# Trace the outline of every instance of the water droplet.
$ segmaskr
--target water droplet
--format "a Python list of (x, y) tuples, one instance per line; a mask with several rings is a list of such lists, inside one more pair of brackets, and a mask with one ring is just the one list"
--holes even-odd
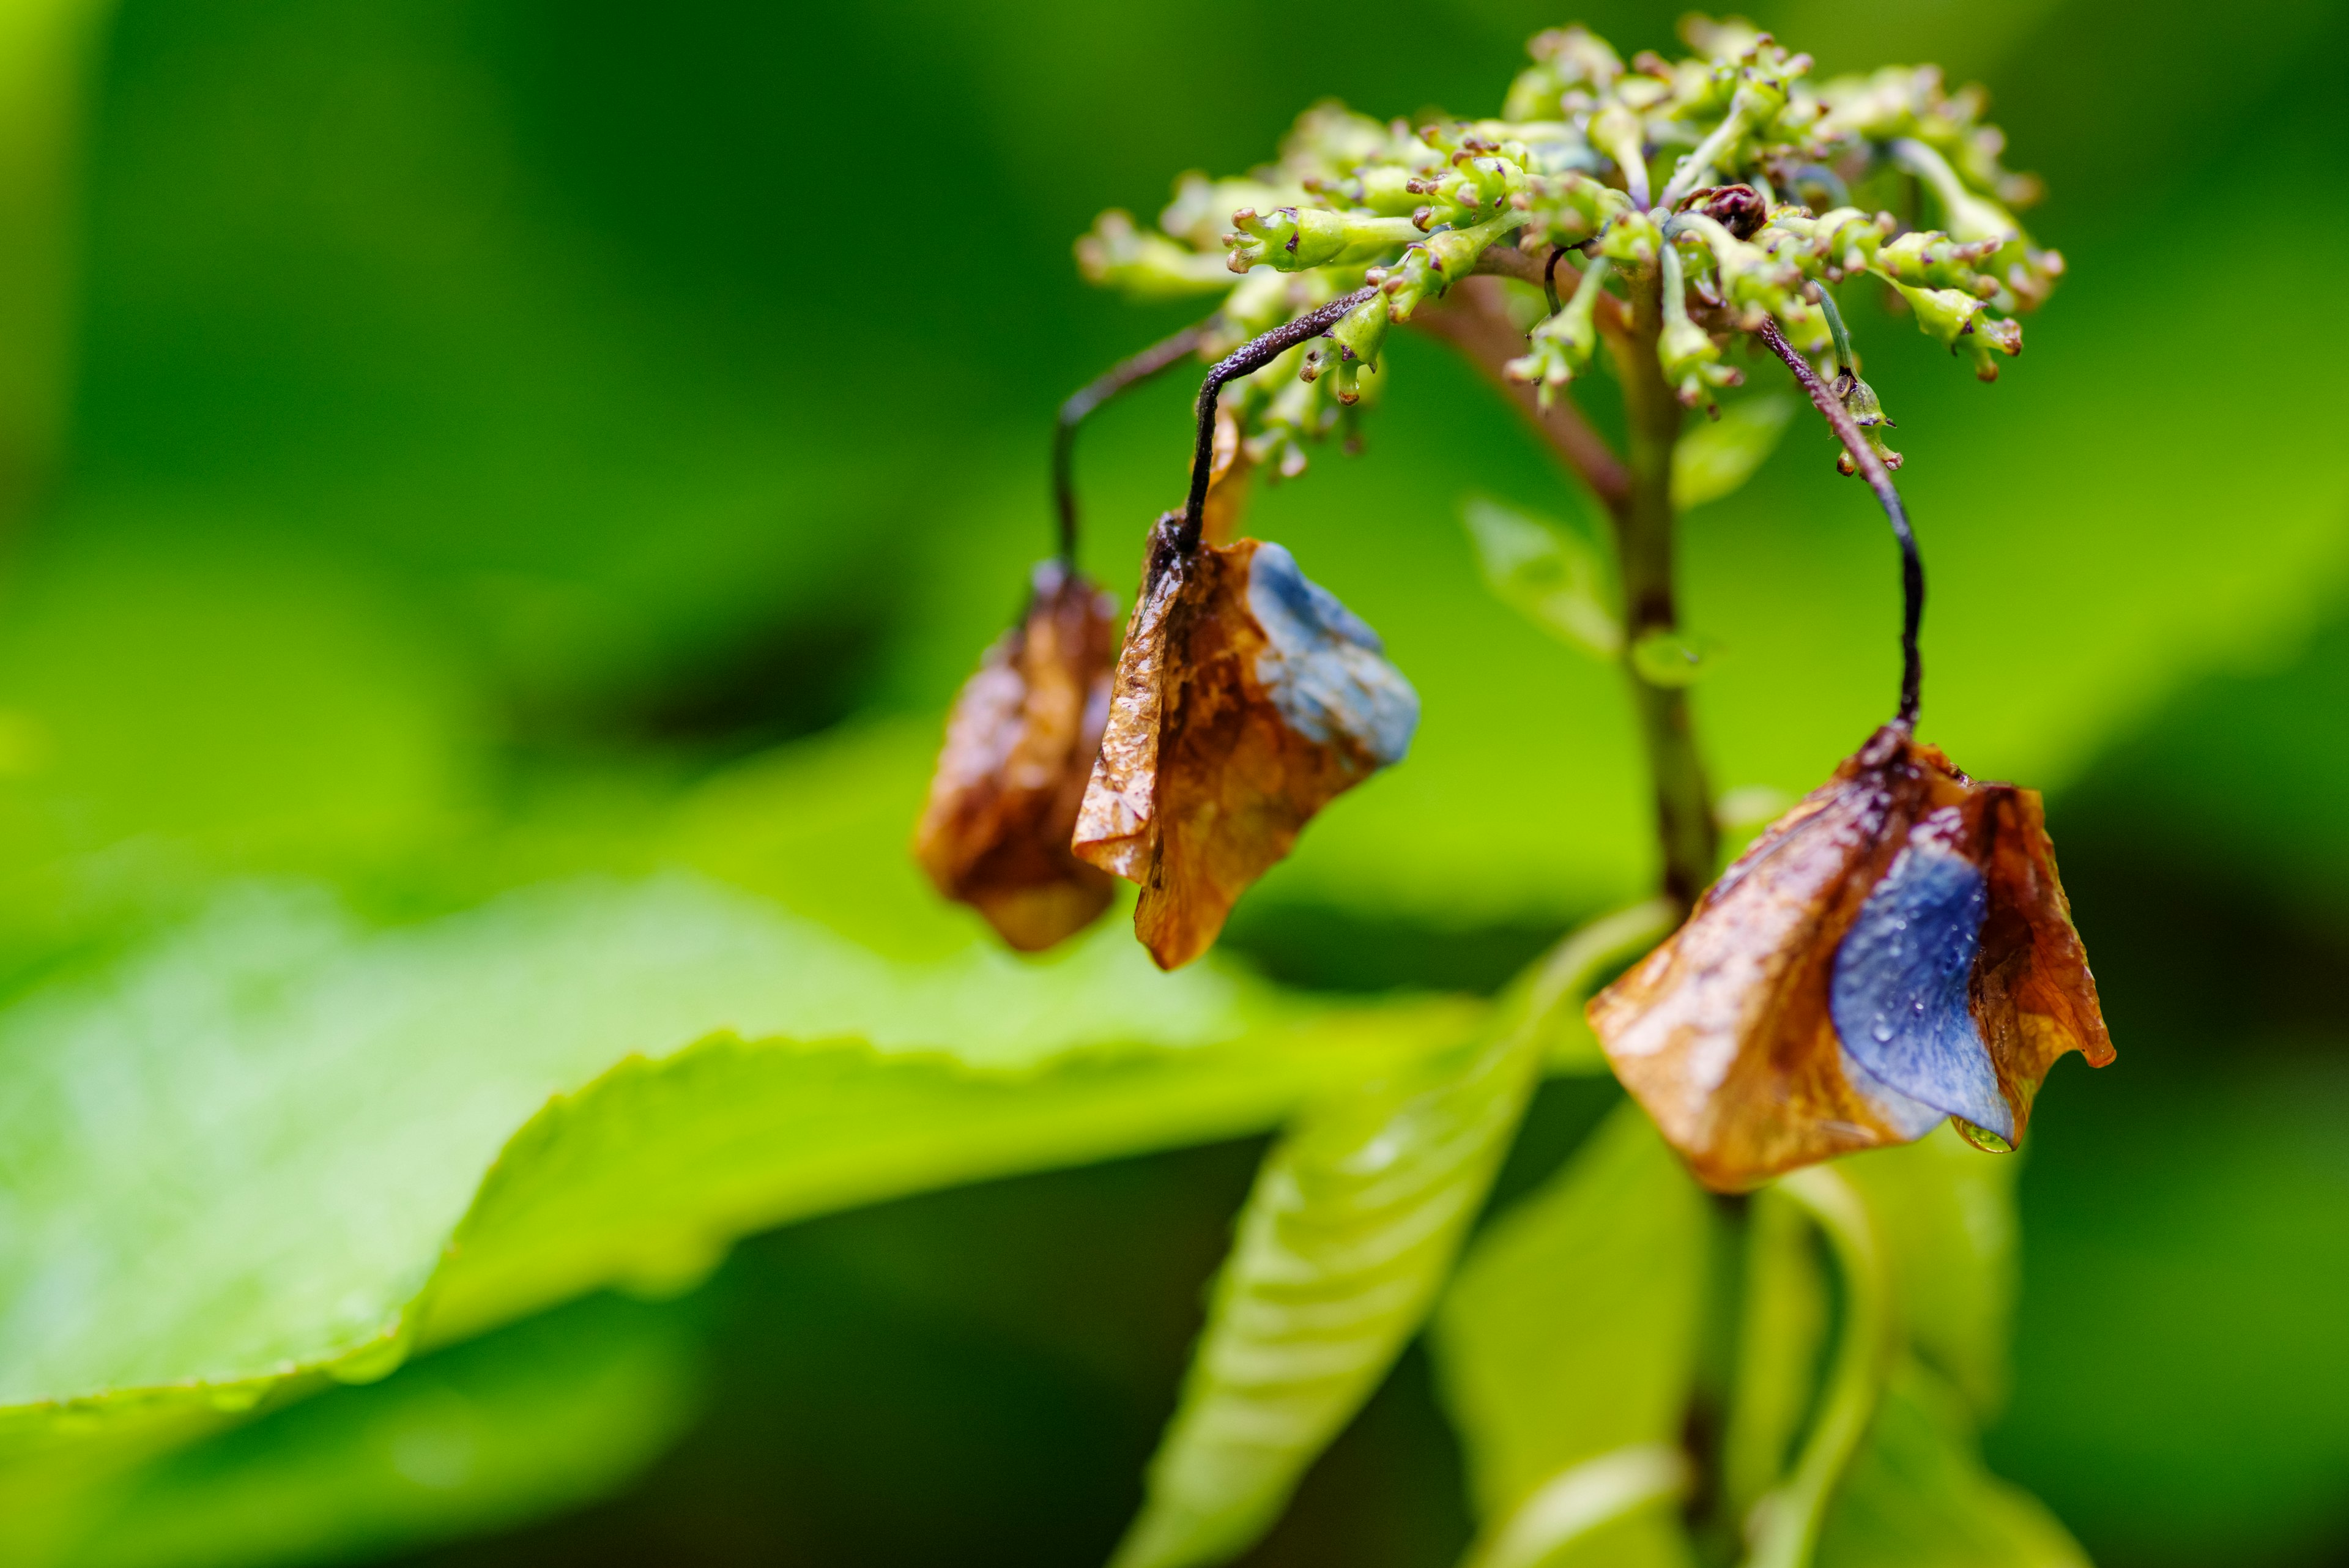
[(1889, 1019), (1880, 1016), (1871, 1024), (1870, 1034), (1878, 1044), (1889, 1044), (1895, 1037), (1895, 1029)]
[(1951, 1117), (1952, 1124), (1961, 1137), (1976, 1149), (1993, 1154), (2011, 1154), (2014, 1152), (2014, 1146), (1998, 1134), (1958, 1117)]

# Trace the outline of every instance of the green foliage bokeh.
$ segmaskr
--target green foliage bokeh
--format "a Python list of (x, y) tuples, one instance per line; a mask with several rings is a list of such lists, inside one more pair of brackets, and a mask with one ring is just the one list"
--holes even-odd
[[(155, 1041), (196, 1083), (227, 1082), (169, 961), (212, 932), (254, 990), (220, 1004), (369, 1016), (367, 953), (400, 964), (512, 888), (685, 867), (919, 969), (970, 961), (971, 923), (926, 901), (901, 854), (936, 719), (1047, 544), (1043, 457), (1051, 408), (1074, 385), (1181, 320), (1084, 290), (1067, 247), (1103, 205), (1153, 211), (1174, 171), (1243, 169), (1319, 95), (1382, 114), (1492, 102), (1532, 30), (1572, 18), (1515, 0), (1413, 6), (897, 3), (877, 6), (126, 0), (92, 47), (72, 187), (79, 256), (64, 443), (11, 532), (0, 608), (0, 1061), (11, 1118), (40, 1113), (41, 1063), (132, 1071), (72, 1033), (71, 997), (158, 974)], [(2324, 297), (2349, 220), (2324, 193), (2344, 125), (2342, 11), (2312, 0), (2146, 9), (2097, 0), (1894, 6), (1794, 0), (1754, 12), (1831, 71), (1925, 57), (1992, 82), (2015, 161), (2050, 182), (2036, 224), (2072, 274), (1996, 388), (1976, 386), (1903, 322), (1857, 312), (1932, 573), (1926, 732), (1971, 771), (2041, 786), (2124, 1057), (2108, 1074), (2057, 1073), (2023, 1176), (2023, 1281), (2012, 1400), (1988, 1447), (2107, 1563), (2326, 1563), (2349, 1547), (2349, 1015), (2332, 980), (2349, 961), (2349, 460), (2317, 379), (2349, 345)], [(1086, 1560), (1125, 1514), (1247, 1161), (1229, 1146), (906, 1203), (767, 1238), (669, 1305), (587, 1302), (285, 1409), (135, 1475), (75, 1476), (84, 1563), (303, 1562), (507, 1528), (445, 1562), (793, 1552), (815, 1561)], [(1360, 461), (1329, 452), (1253, 520), (1381, 630), (1427, 703), (1412, 763), (1333, 808), (1235, 921), (1237, 952), (1307, 990), (1489, 989), (1564, 922), (1637, 895), (1650, 871), (1631, 739), (1612, 673), (1528, 629), (1489, 597), (1455, 516), (1469, 491), (1567, 515), (1577, 503), (1487, 392), (1432, 345), (1405, 341)], [(1754, 481), (1690, 515), (1682, 552), (1689, 619), (1726, 650), (1696, 702), (1718, 783), (1799, 793), (1882, 717), (1895, 681), (1893, 563), (1868, 501), (1802, 423)], [(1416, 1357), (1316, 1477), (1261, 1561), (1444, 1562), (1464, 1535), (1459, 1461)], [(1183, 472), (1185, 389), (1161, 385), (1102, 416), (1081, 449), (1090, 566), (1119, 590)], [(1146, 1052), (1068, 1116), (1162, 1115), (1157, 1144), (1253, 1131), (1318, 1079), (1294, 1040), (1253, 1101), (1172, 1099)], [(338, 1143), (330, 1095), (222, 1106), (254, 1129)], [(1519, 1164), (1555, 1155), (1604, 1100), (1575, 1082), (1547, 1090)], [(544, 1096), (536, 1077), (480, 1115), (449, 1205)], [(1667, 41), (1671, 12), (1609, 3), (1580, 16), (1630, 50)], [(1253, 1041), (1252, 980), (1218, 976), (1241, 999), (1175, 1045)], [(673, 1294), (716, 1265), (716, 1251), (621, 1268), (643, 1293)], [(694, 1029), (755, 1026), (756, 985), (714, 981)], [(275, 1485), (331, 1501), (340, 1532), (239, 1502)], [(9, 1144), (12, 1199), (62, 1179), (30, 1136)], [(506, 1440), (547, 1451), (538, 1471), (498, 1491)], [(534, 1410), (558, 1443), (456, 1411)], [(957, 1116), (962, 1080), (890, 1113)], [(353, 1469), (301, 1472), (345, 1432)], [(582, 1522), (527, 1521), (619, 1491)], [(2233, 235), (2223, 273), (2184, 245)], [(484, 1040), (506, 1016), (452, 995)], [(609, 1064), (582, 1045), (565, 1088)], [(436, 1029), (451, 1056), (499, 1047)]]

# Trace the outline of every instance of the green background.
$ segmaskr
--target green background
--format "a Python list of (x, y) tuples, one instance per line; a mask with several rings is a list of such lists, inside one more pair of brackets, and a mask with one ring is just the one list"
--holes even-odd
[[(894, 886), (928, 732), (1048, 540), (1043, 462), (1054, 405), (1102, 366), (1185, 319), (1085, 290), (1068, 246), (1104, 205), (1154, 213), (1179, 170), (1240, 171), (1323, 95), (1379, 114), (1495, 107), (1532, 30), (1573, 18), (1505, 0), (1413, 5), (611, 5), (600, 0), (129, 0), (57, 53), (0, 194), (26, 213), (5, 260), (30, 327), (3, 408), (12, 512), (0, 607), (0, 965), (16, 991), (97, 962), (234, 878), (319, 878), (383, 923), (447, 913), (551, 873), (651, 860), (649, 823), (711, 778), (874, 734), (886, 799), (840, 876)], [(2022, 1181), (2025, 1259), (2014, 1392), (1990, 1457), (2048, 1501), (2106, 1565), (2349, 1562), (2349, 462), (2333, 386), (2349, 330), (2332, 301), (2349, 225), (2334, 188), (2349, 12), (2314, 0), (2148, 7), (2106, 0), (1797, 1), (1754, 13), (1830, 72), (1926, 57), (1992, 83), (2013, 161), (2049, 181), (2033, 226), (2071, 272), (1994, 388), (1870, 305), (1854, 311), (1932, 572), (1925, 731), (1969, 771), (2041, 786), (2122, 1059), (2099, 1075), (2067, 1063), (2047, 1085)], [(596, 1296), (251, 1423), (154, 1469), (90, 1562), (303, 1562), (414, 1549), (417, 1562), (1092, 1563), (1128, 1515), (1257, 1146), (1227, 1143), (820, 1219), (747, 1243), (701, 1287), (661, 1303)], [(1614, 674), (1535, 633), (1485, 595), (1455, 513), (1471, 490), (1568, 516), (1578, 505), (1500, 405), (1430, 344), (1403, 340), (1361, 460), (1327, 452), (1252, 518), (1382, 632), (1427, 707), (1410, 763), (1332, 808), (1241, 909), (1230, 945), (1274, 978), (1327, 992), (1494, 986), (1565, 923), (1635, 896), (1651, 871), (1630, 733)], [(1883, 717), (1896, 680), (1894, 562), (1865, 497), (1803, 425), (1744, 491), (1689, 516), (1682, 551), (1688, 618), (1727, 650), (1695, 701), (1716, 784), (1800, 793)], [(1457, 1457), (1414, 1352), (1251, 1562), (1448, 1563), (1468, 1532)], [(1126, 591), (1144, 524), (1182, 482), (1186, 390), (1162, 385), (1090, 426), (1080, 462), (1095, 572)], [(1547, 1090), (1504, 1190), (1521, 1190), (1598, 1116), (1608, 1092), (1570, 1083)], [(1582, 14), (1626, 51), (1670, 46), (1671, 12), (1610, 4)], [(836, 922), (885, 945), (950, 940), (843, 898)], [(409, 1494), (314, 1456), (376, 1451)]]

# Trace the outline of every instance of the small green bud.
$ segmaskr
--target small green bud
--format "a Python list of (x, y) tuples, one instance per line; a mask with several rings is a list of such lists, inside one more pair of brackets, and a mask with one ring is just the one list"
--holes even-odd
[(1719, 291), (1723, 301), (1737, 307), (1757, 326), (1762, 313), (1777, 313), (1798, 297), (1806, 281), (1797, 266), (1791, 261), (1733, 236), (1724, 225), (1702, 213), (1686, 213), (1672, 220), (1677, 242), (1692, 242), (1700, 260), (1710, 260), (1719, 281)]
[[(1882, 431), (1898, 427), (1885, 413), (1877, 393), (1866, 381), (1847, 372), (1837, 382), (1839, 398), (1878, 457), (1891, 470), (1899, 470), (1904, 462), (1903, 455), (1890, 449), (1882, 437)], [(1857, 464), (1847, 451), (1838, 451), (1837, 470), (1847, 477), (1857, 472)]]
[(1375, 119), (1351, 110), (1337, 99), (1324, 99), (1302, 112), (1280, 147), (1280, 167), (1305, 181), (1338, 178), (1361, 165), (1386, 155), (1390, 143), (1389, 128)]
[(1601, 234), (1598, 246), (1599, 254), (1625, 265), (1643, 270), (1655, 265), (1664, 244), (1659, 225), (1644, 213), (1627, 211), (1619, 215)]
[(1381, 163), (1365, 166), (1352, 179), (1340, 182), (1332, 189), (1354, 204), (1381, 215), (1409, 217), (1423, 202), (1417, 188), (1421, 179), (1414, 170), (1392, 164)]
[(1598, 109), (1590, 118), (1587, 133), (1590, 145), (1614, 161), (1636, 197), (1644, 196), (1648, 181), (1643, 131), (1637, 116), (1618, 102)]
[(1382, 295), (1373, 296), (1347, 313), (1331, 330), (1327, 340), (1330, 346), (1329, 358), (1334, 360), (1337, 369), (1336, 394), (1340, 403), (1350, 404), (1357, 400), (1358, 373), (1374, 369), (1391, 323), (1387, 298)]
[(1528, 355), (1508, 361), (1504, 370), (1512, 379), (1534, 384), (1540, 408), (1548, 409), (1557, 389), (1588, 369), (1596, 348), (1595, 310), (1609, 264), (1602, 259), (1590, 265), (1566, 306), (1535, 327), (1531, 334)]
[(1673, 387), (1682, 402), (1691, 407), (1710, 403), (1712, 389), (1742, 385), (1742, 372), (1721, 363), (1721, 350), (1711, 335), (1682, 315), (1667, 322), (1659, 339), (1658, 355), (1665, 378)]
[(1867, 214), (1855, 208), (1843, 207), (1815, 218), (1802, 209), (1783, 206), (1774, 210), (1764, 234), (1781, 234), (1804, 245), (1827, 282), (1839, 281), (1842, 276), (1866, 269), (1897, 225), (1889, 213)]
[(1920, 287), (1954, 288), (1988, 300), (1999, 292), (1998, 280), (1977, 270), (1974, 265), (2001, 250), (2002, 242), (1996, 238), (1963, 244), (1938, 232), (1920, 231), (1899, 236), (1879, 247), (1871, 266), (1889, 279)]
[(1300, 187), (1270, 184), (1257, 179), (1212, 180), (1194, 171), (1182, 176), (1176, 182), (1174, 198), (1160, 215), (1159, 223), (1163, 231), (1204, 254), (1219, 249), (1234, 212), (1243, 206), (1265, 212), (1300, 201), (1306, 195)]
[(1095, 285), (1115, 287), (1132, 300), (1149, 301), (1185, 297), (1220, 291), (1232, 286), (1229, 272), (1217, 258), (1195, 252), (1158, 234), (1139, 230), (1129, 213), (1112, 209), (1099, 215), (1092, 230), (1074, 242), (1080, 274)]
[(1408, 321), (1419, 304), (1428, 297), (1440, 297), (1454, 281), (1468, 275), (1485, 248), (1523, 224), (1529, 214), (1513, 205), (1485, 223), (1439, 233), (1407, 249), (1400, 262), (1381, 279), (1391, 317), (1397, 322)]
[(1268, 265), (1281, 272), (1305, 271), (1326, 265), (1369, 262), (1414, 237), (1416, 232), (1407, 219), (1341, 213), (1309, 206), (1289, 206), (1263, 214), (1245, 206), (1231, 214), (1235, 231), (1223, 241), (1230, 251), (1226, 265), (1233, 272), (1244, 272), (1254, 265)]
[(1983, 300), (1954, 289), (1922, 289), (1895, 281), (1892, 286), (1915, 311), (1921, 329), (1955, 353), (1962, 351), (1971, 358), (1979, 379), (1995, 380), (1999, 371), (1992, 357), (1993, 350), (2011, 356), (2019, 355), (2022, 345), (2020, 322), (1987, 316)]
[(1405, 182), (1405, 190), (1424, 203), (1413, 212), (1413, 221), (1423, 232), (1437, 225), (1486, 220), (1524, 195), (1528, 183), (1522, 144), (1510, 143), (1516, 156), (1499, 151), (1481, 153), (1466, 144), (1451, 154), (1446, 167)]

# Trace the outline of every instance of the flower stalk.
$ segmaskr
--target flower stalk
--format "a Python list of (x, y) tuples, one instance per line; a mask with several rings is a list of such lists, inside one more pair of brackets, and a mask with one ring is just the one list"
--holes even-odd
[(1674, 580), (1674, 507), (1671, 496), (1672, 461), (1685, 410), (1661, 369), (1658, 348), (1668, 322), (1661, 265), (1628, 277), (1631, 306), (1628, 332), (1611, 345), (1626, 407), (1628, 491), (1610, 510), (1622, 583), (1626, 651), (1624, 662), (1652, 788), (1663, 894), (1685, 911), (1712, 879), (1718, 852), (1718, 834), (1684, 689), (1658, 686), (1641, 674), (1628, 655), (1643, 637), (1674, 632), (1678, 626)]
[(1845, 447), (1846, 456), (1867, 481), (1882, 506), (1902, 555), (1903, 618), (1901, 639), (1903, 668), (1898, 718), (1913, 725), (1919, 712), (1921, 694), (1921, 661), (1919, 642), (1925, 593), (1923, 569), (1914, 534), (1889, 469), (1842, 400), (1787, 341), (1775, 321), (1765, 320), (1757, 334), (1772, 353), (1785, 363)]
[(1079, 512), (1073, 480), (1074, 439), (1082, 421), (1107, 401), (1156, 376), (1195, 352), (1214, 329), (1218, 318), (1213, 317), (1176, 332), (1116, 365), (1064, 401), (1058, 413), (1051, 457), (1053, 487), (1058, 527), (1058, 556), (1063, 566), (1073, 570), (1079, 541)]

